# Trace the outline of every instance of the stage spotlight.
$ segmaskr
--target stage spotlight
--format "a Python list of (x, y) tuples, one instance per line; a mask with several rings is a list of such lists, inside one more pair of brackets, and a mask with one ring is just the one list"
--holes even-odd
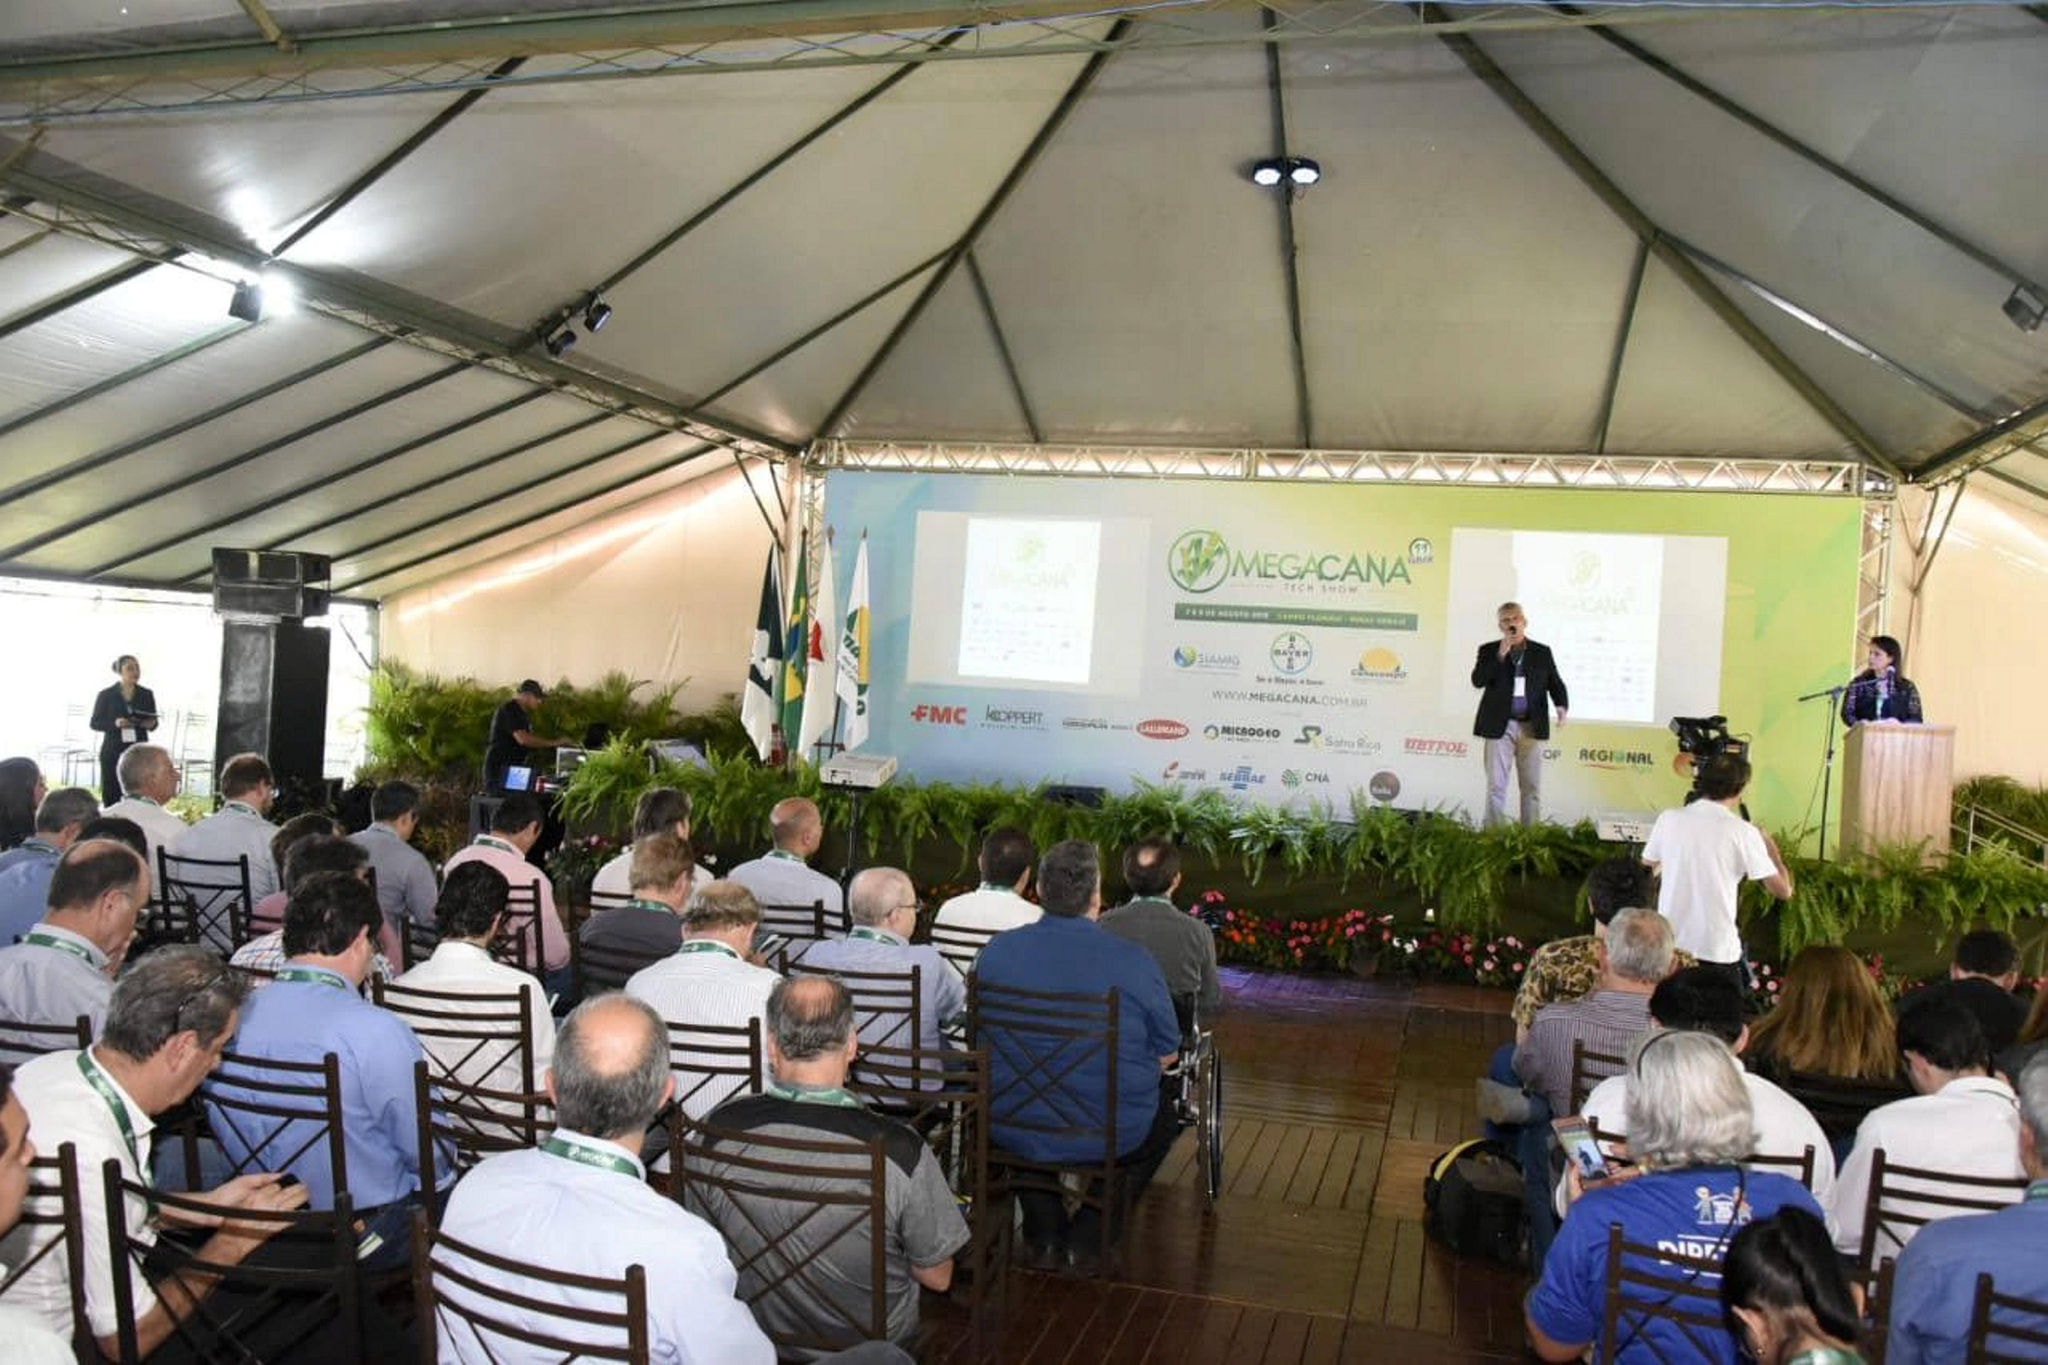
[(574, 330), (565, 325), (554, 332), (543, 331), (543, 344), (549, 355), (554, 358), (559, 358), (576, 346), (578, 338)]
[(290, 314), (296, 311), (299, 302), (296, 284), (288, 274), (274, 270), (265, 272), (257, 283), (261, 309), (273, 316)]
[(613, 314), (613, 307), (594, 294), (587, 303), (583, 311), (583, 320), (588, 331), (594, 333), (601, 330), (609, 321)]
[(235, 286), (228, 310), (229, 316), (250, 323), (260, 322), (263, 312), (263, 292), (259, 283), (252, 281), (246, 281)]
[(1280, 185), (1285, 176), (1285, 165), (1280, 159), (1265, 159), (1254, 163), (1250, 172), (1251, 181), (1260, 187), (1269, 188)]
[(2002, 306), (2003, 312), (2016, 327), (2027, 332), (2038, 331), (2048, 316), (2048, 298), (2044, 298), (2041, 293), (2024, 284), (2017, 286)]
[(1320, 164), (1308, 158), (1290, 158), (1287, 168), (1288, 178), (1296, 188), (1304, 188), (1317, 182), (1321, 176)]

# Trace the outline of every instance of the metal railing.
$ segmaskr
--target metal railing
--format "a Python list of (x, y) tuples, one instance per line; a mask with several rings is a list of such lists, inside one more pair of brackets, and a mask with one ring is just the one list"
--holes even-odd
[(1973, 853), (1980, 847), (1996, 849), (2048, 868), (2048, 836), (1976, 805), (1961, 805), (1953, 812), (1952, 825), (1956, 845), (1964, 854)]

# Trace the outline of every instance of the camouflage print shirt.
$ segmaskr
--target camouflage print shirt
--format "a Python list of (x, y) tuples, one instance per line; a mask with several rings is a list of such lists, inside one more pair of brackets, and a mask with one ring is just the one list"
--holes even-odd
[[(1532, 955), (1511, 1009), (1518, 1030), (1525, 1030), (1532, 1024), (1538, 1011), (1545, 1005), (1582, 998), (1594, 990), (1600, 976), (1596, 939), (1589, 934), (1550, 941)], [(1694, 956), (1681, 950), (1674, 953), (1674, 970), (1697, 965)]]

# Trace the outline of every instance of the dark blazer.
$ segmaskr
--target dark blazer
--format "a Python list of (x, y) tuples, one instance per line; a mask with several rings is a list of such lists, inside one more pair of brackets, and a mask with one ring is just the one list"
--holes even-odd
[[(1473, 687), (1483, 689), (1472, 731), (1476, 736), (1489, 739), (1502, 737), (1511, 716), (1515, 671), (1511, 661), (1499, 657), (1497, 639), (1480, 645), (1471, 677)], [(1568, 695), (1548, 647), (1532, 640), (1524, 640), (1524, 672), (1529, 709), (1528, 725), (1535, 738), (1546, 741), (1550, 736), (1550, 703), (1561, 709), (1569, 709)]]
[(1844, 725), (1882, 718), (1911, 723), (1923, 722), (1920, 697), (1914, 684), (1895, 672), (1891, 675), (1889, 692), (1882, 704), (1883, 717), (1879, 716), (1880, 705), (1875, 673), (1866, 669), (1855, 677), (1841, 699), (1841, 714)]
[(138, 684), (131, 702), (122, 698), (118, 684), (111, 684), (96, 694), (94, 708), (88, 724), (91, 729), (102, 733), (101, 750), (117, 755), (130, 746), (121, 740), (119, 733), (122, 723), (133, 712), (157, 715), (156, 701), (150, 688)]

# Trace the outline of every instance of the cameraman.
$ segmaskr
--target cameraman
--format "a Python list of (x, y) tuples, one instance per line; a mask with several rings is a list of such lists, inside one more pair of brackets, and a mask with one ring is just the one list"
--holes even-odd
[(1758, 880), (1781, 901), (1793, 895), (1793, 879), (1772, 837), (1736, 811), (1751, 776), (1751, 765), (1740, 754), (1720, 753), (1706, 760), (1698, 770), (1695, 787), (1700, 799), (1659, 814), (1641, 857), (1660, 877), (1658, 909), (1672, 925), (1677, 946), (1695, 956), (1700, 964), (1726, 972), (1746, 993), (1748, 986), (1745, 957), (1737, 923), (1737, 903), (1741, 881)]

